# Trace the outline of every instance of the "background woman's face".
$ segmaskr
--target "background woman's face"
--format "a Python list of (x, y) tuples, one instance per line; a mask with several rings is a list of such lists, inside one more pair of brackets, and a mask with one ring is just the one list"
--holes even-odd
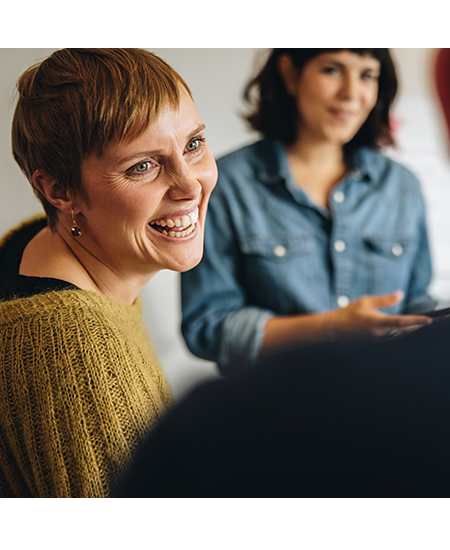
[(361, 127), (376, 104), (378, 95), (378, 80), (380, 72), (380, 62), (368, 54), (363, 56), (346, 50), (335, 52), (326, 52), (319, 55), (307, 62), (297, 79), (292, 83), (290, 92), (295, 94), (297, 102), (299, 118), (299, 135), (302, 139), (306, 138), (316, 141), (325, 141), (340, 145), (347, 143), (351, 140)]
[(203, 250), (203, 232), (208, 200), (217, 178), (217, 167), (205, 139), (205, 128), (188, 93), (182, 87), (179, 107), (167, 104), (158, 117), (141, 136), (132, 141), (111, 143), (100, 157), (93, 155), (85, 159), (82, 164), (83, 181), (89, 201), (77, 203), (77, 222), (83, 229), (83, 237), (88, 249), (117, 272), (123, 275), (141, 273), (145, 277), (165, 268), (177, 271), (184, 271), (193, 267), (200, 261)]

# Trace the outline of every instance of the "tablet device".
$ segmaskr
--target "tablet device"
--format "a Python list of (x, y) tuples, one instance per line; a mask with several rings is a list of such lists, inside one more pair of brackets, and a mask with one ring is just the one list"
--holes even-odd
[(450, 315), (450, 307), (447, 308), (430, 311), (422, 314), (433, 318), (443, 316)]

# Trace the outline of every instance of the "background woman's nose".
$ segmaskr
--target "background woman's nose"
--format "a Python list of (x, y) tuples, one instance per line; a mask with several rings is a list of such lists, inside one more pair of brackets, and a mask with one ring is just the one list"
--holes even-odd
[(356, 77), (350, 75), (346, 75), (342, 80), (340, 92), (341, 96), (345, 97), (346, 99), (350, 99), (354, 98), (357, 92), (358, 83)]

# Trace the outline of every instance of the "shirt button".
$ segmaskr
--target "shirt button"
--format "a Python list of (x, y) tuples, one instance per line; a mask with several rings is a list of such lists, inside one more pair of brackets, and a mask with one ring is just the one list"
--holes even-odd
[(399, 244), (395, 244), (392, 248), (391, 250), (394, 255), (398, 257), (402, 255), (404, 251), (403, 247)]
[(274, 247), (273, 252), (276, 257), (283, 257), (285, 256), (287, 251), (285, 247), (282, 245), (278, 245)]
[(337, 303), (340, 308), (344, 308), (348, 306), (350, 302), (349, 298), (346, 295), (342, 295), (337, 298)]
[(337, 240), (334, 244), (334, 249), (338, 252), (340, 253), (345, 251), (346, 247), (346, 246), (345, 242), (341, 240)]
[(333, 198), (336, 203), (343, 203), (345, 199), (345, 194), (341, 191), (337, 191), (333, 193)]

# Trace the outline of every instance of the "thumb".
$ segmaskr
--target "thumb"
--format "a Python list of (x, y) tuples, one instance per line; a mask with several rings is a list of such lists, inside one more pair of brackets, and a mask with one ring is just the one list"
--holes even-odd
[(404, 299), (404, 292), (400, 290), (393, 293), (385, 295), (377, 296), (371, 296), (372, 306), (375, 308), (381, 308), (390, 307), (400, 302)]

